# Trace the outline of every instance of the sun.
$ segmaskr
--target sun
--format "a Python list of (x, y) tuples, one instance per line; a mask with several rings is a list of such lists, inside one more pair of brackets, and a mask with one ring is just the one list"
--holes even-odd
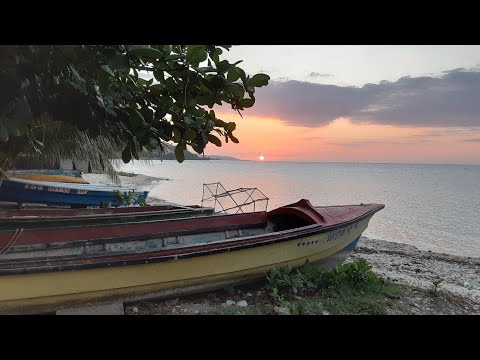
[(260, 155), (259, 158), (260, 161), (263, 161), (265, 159), (263, 155)]

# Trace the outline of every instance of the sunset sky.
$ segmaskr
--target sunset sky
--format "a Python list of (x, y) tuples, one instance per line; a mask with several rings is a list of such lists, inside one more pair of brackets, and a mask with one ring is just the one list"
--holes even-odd
[(236, 136), (241, 140), (239, 144), (228, 143), (219, 148), (209, 144), (205, 154), (229, 155), (242, 159), (257, 160), (262, 155), (269, 161), (386, 162), (429, 163), (480, 164), (480, 46), (256, 46), (235, 46), (224, 57), (230, 61), (245, 60), (240, 65), (248, 74), (265, 73), (272, 77), (269, 86), (256, 90), (256, 103), (254, 107), (243, 112), (243, 119), (227, 107), (215, 107), (216, 115), (226, 121), (235, 121), (237, 125)]

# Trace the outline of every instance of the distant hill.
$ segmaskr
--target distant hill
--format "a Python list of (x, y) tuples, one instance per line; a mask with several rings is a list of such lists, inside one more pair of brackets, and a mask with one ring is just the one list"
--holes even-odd
[[(164, 160), (174, 160), (176, 159), (174, 151), (175, 151), (175, 146), (170, 144), (165, 144), (165, 151), (163, 154), (159, 149), (146, 153), (145, 154), (144, 158), (159, 160), (163, 159)], [(233, 157), (228, 156), (214, 155), (204, 155), (206, 156), (201, 155), (184, 150), (185, 160), (240, 160)]]
[(212, 160), (240, 160), (240, 159), (233, 157), (229, 156), (213, 155), (208, 155), (208, 157)]

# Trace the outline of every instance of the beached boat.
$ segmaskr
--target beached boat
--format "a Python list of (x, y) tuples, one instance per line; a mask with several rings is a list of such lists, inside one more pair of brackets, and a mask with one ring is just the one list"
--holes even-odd
[(39, 181), (55, 182), (74, 183), (86, 184), (88, 182), (82, 178), (80, 171), (76, 170), (37, 170), (33, 169), (31, 170), (16, 170), (6, 171), (7, 175), (11, 178)]
[(6, 239), (11, 237), (17, 229), (23, 229), (23, 231), (36, 231), (47, 228), (53, 228), (57, 229), (69, 227), (74, 230), (78, 227), (90, 226), (92, 225), (99, 226), (103, 224), (127, 224), (157, 220), (163, 220), (186, 217), (192, 217), (208, 215), (212, 215), (215, 209), (196, 205), (183, 206), (177, 205), (160, 205), (158, 206), (120, 207), (110, 208), (95, 208), (79, 209), (57, 208), (49, 208), (0, 209), (0, 239)]
[[(49, 311), (74, 305), (117, 299), (128, 301), (177, 295), (203, 291), (246, 282), (264, 277), (264, 273), (275, 267), (303, 265), (307, 259), (312, 263), (318, 263), (326, 266), (343, 261), (353, 249), (374, 214), (385, 206), (380, 204), (368, 204), (344, 206), (313, 207), (306, 199), (301, 201), (269, 211), (196, 217), (136, 224), (122, 228), (118, 226), (104, 226), (111, 231), (105, 231), (103, 238), (89, 236), (89, 230), (56, 232), (51, 228), (41, 236), (27, 236), (29, 232), (18, 229), (8, 242), (2, 241), (0, 251), (0, 313), (13, 313)], [(129, 232), (128, 227), (136, 228)]]
[(110, 203), (112, 207), (122, 205), (122, 200), (119, 196), (127, 197), (130, 193), (145, 200), (148, 195), (148, 191), (136, 192), (129, 188), (117, 186), (82, 184), (47, 182), (12, 178), (0, 180), (0, 201), (20, 203), (41, 203), (51, 205), (88, 206), (99, 206), (103, 203)]

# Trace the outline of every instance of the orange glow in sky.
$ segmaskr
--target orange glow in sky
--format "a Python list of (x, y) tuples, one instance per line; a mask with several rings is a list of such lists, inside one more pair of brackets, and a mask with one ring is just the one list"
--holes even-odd
[(237, 114), (230, 111), (223, 113), (216, 109), (217, 116), (225, 121), (234, 121), (238, 125), (234, 133), (239, 140), (239, 144), (230, 142), (219, 148), (212, 144), (208, 145), (205, 152), (206, 156), (210, 154), (231, 156), (246, 160), (261, 160), (261, 156), (271, 161), (311, 161), (340, 162), (380, 162), (480, 164), (480, 143), (474, 136), (458, 128), (446, 128), (406, 127), (372, 124), (357, 124), (346, 118), (339, 118), (325, 126), (314, 128), (287, 125), (279, 119), (249, 116), (244, 111), (243, 119)]

